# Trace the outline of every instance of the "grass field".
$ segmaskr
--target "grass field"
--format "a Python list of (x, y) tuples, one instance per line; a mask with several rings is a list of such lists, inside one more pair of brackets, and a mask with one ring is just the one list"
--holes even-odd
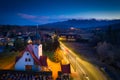
[(54, 56), (54, 52), (52, 51), (43, 51), (43, 55), (47, 56), (51, 61), (55, 62)]
[[(18, 52), (2, 52), (4, 53), (0, 53), (0, 69), (2, 69), (6, 67), (12, 63), (10, 62), (15, 62), (15, 57), (20, 53)], [(14, 69), (12, 67), (14, 66), (12, 66), (11, 69)]]
[[(13, 63), (11, 62), (15, 62), (15, 57), (19, 55), (18, 54), (21, 52), (2, 52), (4, 53), (0, 53), (0, 69), (2, 69), (6, 67), (11, 64)], [(43, 55), (49, 56), (48, 57), (51, 61), (55, 62), (54, 56), (54, 52), (50, 51), (49, 52), (47, 51), (43, 51)], [(13, 69), (12, 66), (11, 69)]]

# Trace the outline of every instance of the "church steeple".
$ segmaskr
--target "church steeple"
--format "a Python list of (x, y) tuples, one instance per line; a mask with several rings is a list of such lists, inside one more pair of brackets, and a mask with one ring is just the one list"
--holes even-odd
[(34, 44), (40, 44), (41, 42), (41, 38), (40, 34), (38, 30), (38, 26), (37, 24), (35, 33), (34, 38)]

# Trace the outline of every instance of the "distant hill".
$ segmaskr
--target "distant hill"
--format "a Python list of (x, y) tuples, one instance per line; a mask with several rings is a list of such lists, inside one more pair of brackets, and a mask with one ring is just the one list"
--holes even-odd
[(60, 22), (51, 23), (42, 25), (40, 26), (42, 27), (46, 28), (44, 27), (49, 28), (64, 28), (62, 29), (67, 28), (73, 27), (78, 28), (85, 28), (96, 27), (105, 26), (113, 24), (120, 23), (120, 19), (112, 20), (103, 20), (89, 19), (82, 19), (78, 20), (74, 19), (69, 20)]

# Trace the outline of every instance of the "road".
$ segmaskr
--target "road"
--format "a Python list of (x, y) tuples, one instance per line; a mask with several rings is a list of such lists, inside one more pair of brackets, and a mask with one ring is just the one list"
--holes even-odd
[(68, 63), (69, 62), (74, 69), (74, 70), (77, 74), (78, 75), (77, 78), (78, 76), (77, 80), (107, 80), (107, 78), (97, 67), (90, 63), (82, 59), (81, 56), (75, 55), (77, 54), (72, 51), (66, 46), (61, 42), (60, 43), (60, 47), (63, 53), (62, 53), (65, 59), (65, 61), (66, 59)]

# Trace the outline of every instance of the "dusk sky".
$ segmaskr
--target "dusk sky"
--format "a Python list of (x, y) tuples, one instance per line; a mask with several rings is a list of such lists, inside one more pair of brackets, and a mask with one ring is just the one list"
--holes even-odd
[(21, 25), (31, 25), (42, 24), (55, 22), (62, 21), (75, 18), (76, 19), (88, 19), (92, 18), (101, 19), (120, 19), (120, 0), (0, 0), (0, 24), (4, 24)]

